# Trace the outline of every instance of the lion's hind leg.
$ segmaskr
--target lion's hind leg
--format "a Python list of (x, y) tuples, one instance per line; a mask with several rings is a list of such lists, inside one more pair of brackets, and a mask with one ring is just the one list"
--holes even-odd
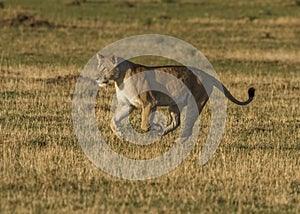
[(176, 129), (180, 124), (180, 112), (177, 106), (178, 105), (171, 105), (169, 108), (171, 121), (169, 125), (165, 128), (162, 135), (165, 135), (170, 132)]

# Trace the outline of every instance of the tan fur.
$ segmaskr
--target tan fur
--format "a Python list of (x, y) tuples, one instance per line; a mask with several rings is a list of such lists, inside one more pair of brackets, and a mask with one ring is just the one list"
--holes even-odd
[[(111, 123), (112, 130), (121, 138), (122, 134), (118, 128), (118, 123), (130, 114), (134, 108), (142, 108), (142, 115), (141, 130), (148, 131), (152, 127), (164, 135), (176, 129), (180, 124), (180, 112), (174, 100), (162, 93), (155, 91), (146, 91), (139, 94), (137, 89), (150, 87), (159, 82), (166, 83), (158, 87), (163, 87), (174, 96), (180, 96), (180, 101), (183, 106), (186, 106), (189, 98), (190, 100), (192, 95), (197, 103), (198, 111), (199, 115), (209, 98), (214, 86), (222, 90), (229, 99), (239, 105), (246, 105), (253, 99), (254, 93), (254, 89), (249, 89), (249, 99), (245, 102), (241, 102), (235, 99), (225, 87), (213, 77), (205, 73), (194, 68), (191, 68), (202, 74), (196, 76), (188, 67), (182, 66), (149, 67), (133, 63), (116, 56), (104, 57), (98, 53), (98, 66), (99, 78), (96, 80), (100, 87), (105, 86), (109, 81), (113, 81), (115, 84), (118, 105)], [(177, 91), (178, 86), (168, 78), (157, 80), (155, 75), (151, 78), (147, 77), (144, 71), (148, 71), (149, 70), (153, 70), (157, 72), (165, 72), (172, 75), (177, 79), (181, 80), (191, 92), (190, 96), (188, 93), (181, 94)], [(170, 124), (163, 129), (159, 124), (153, 124), (153, 118), (150, 117), (152, 112), (155, 111), (157, 106), (165, 106), (169, 108), (171, 120)], [(188, 123), (184, 127), (184, 136), (179, 136), (183, 139), (188, 138), (191, 134), (192, 128), (197, 118), (189, 118)], [(128, 80), (136, 74), (140, 74), (139, 78), (135, 82), (131, 82)], [(204, 88), (202, 82), (206, 83)], [(160, 76), (159, 78), (165, 78)]]

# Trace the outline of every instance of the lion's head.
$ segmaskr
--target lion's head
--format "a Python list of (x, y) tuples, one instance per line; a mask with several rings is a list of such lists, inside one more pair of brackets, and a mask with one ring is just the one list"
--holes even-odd
[(106, 57), (102, 55), (99, 53), (97, 53), (98, 64), (97, 69), (98, 75), (96, 80), (97, 84), (101, 87), (105, 87), (110, 81), (114, 81), (120, 77), (120, 71), (117, 66), (121, 63), (123, 59), (119, 57), (117, 57), (113, 55)]

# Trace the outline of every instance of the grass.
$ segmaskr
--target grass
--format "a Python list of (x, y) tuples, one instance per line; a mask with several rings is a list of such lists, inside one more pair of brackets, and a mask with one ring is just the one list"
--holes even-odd
[[(123, 213), (173, 213), (177, 212), (206, 213), (300, 213), (300, 189), (300, 130), (299, 94), (300, 90), (300, 54), (299, 7), (294, 0), (236, 1), (173, 1), (82, 1), (77, 5), (68, 0), (63, 1), (12, 0), (2, 1), (4, 6), (0, 11), (0, 148), (2, 154), (0, 164), (0, 213), (41, 213), (100, 212)], [(200, 134), (197, 143), (189, 157), (173, 171), (159, 178), (142, 181), (131, 181), (114, 178), (102, 171), (90, 162), (81, 149), (73, 130), (72, 117), (72, 99), (77, 77), (89, 59), (99, 50), (114, 41), (128, 36), (146, 33), (161, 33), (177, 37), (190, 43), (203, 52), (214, 66), (222, 81), (237, 98), (244, 99), (248, 86), (254, 86), (258, 92), (253, 103), (246, 107), (240, 107), (228, 102), (226, 129), (221, 143), (213, 158), (203, 167), (198, 166), (198, 158), (209, 129), (209, 106), (203, 111)], [(99, 91), (96, 108), (99, 127), (113, 149), (126, 156), (139, 159), (154, 157), (169, 150), (174, 135), (170, 134), (151, 146), (138, 146), (118, 140), (107, 126), (110, 102), (114, 92), (112, 86)], [(145, 64), (166, 64), (170, 61), (154, 57), (134, 59)], [(140, 115), (136, 111), (134, 123), (138, 123)], [(24, 21), (20, 20), (21, 15), (28, 18)]]

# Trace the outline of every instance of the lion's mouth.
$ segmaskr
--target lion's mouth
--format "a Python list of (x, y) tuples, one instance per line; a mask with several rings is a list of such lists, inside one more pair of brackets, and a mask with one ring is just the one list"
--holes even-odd
[(98, 80), (96, 80), (97, 83), (99, 87), (104, 87), (108, 84), (108, 80), (107, 82), (101, 82)]

